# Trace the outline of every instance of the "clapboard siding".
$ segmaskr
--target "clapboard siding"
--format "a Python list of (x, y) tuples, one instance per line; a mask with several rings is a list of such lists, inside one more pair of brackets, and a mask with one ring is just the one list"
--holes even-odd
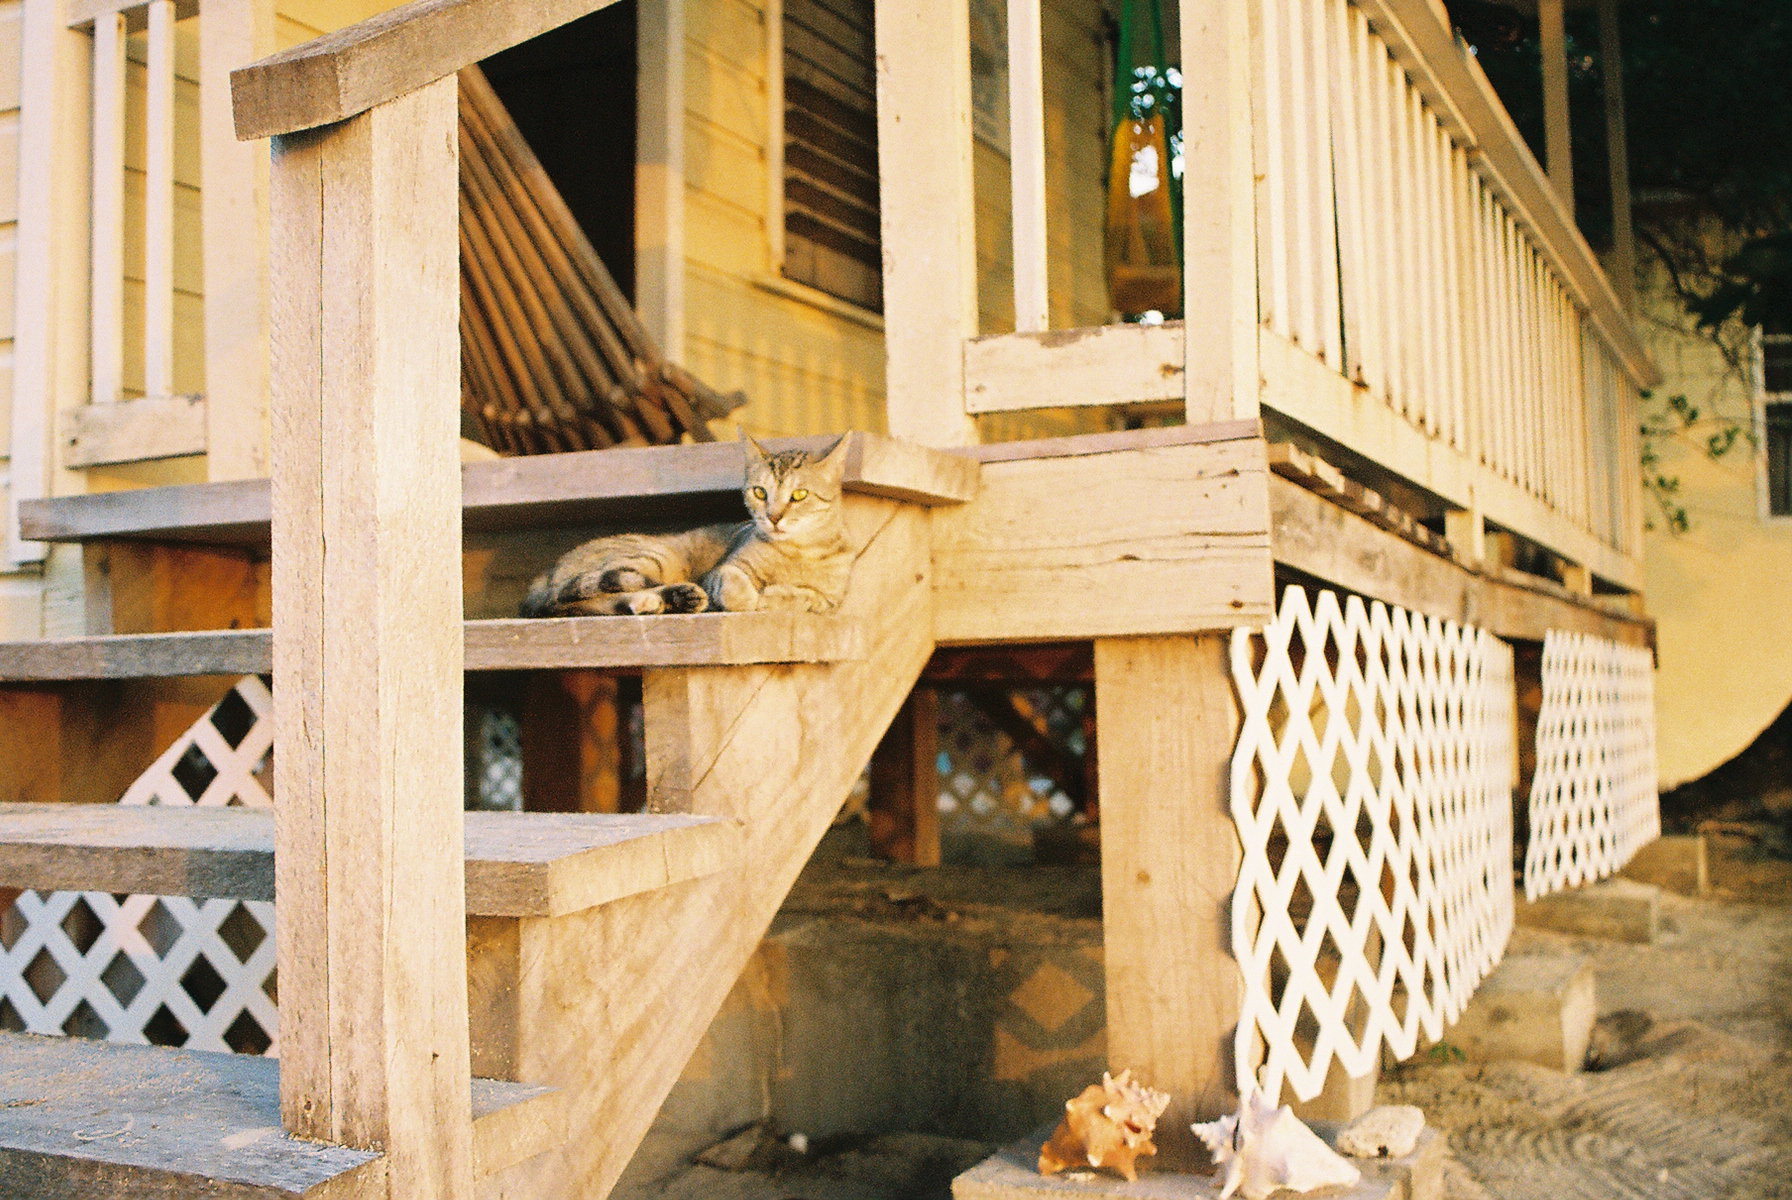
[[(19, 114), (21, 83), (20, 0), (0, 2), (0, 514), (10, 510), (8, 458), (10, 449), (13, 390), (13, 346), (17, 252), (16, 238)], [(0, 638), (13, 639), (39, 636), (41, 629), (41, 587), (34, 576), (0, 574)]]

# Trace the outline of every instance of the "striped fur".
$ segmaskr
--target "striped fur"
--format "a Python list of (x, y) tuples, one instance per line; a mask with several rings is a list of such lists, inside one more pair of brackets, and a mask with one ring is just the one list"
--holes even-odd
[(745, 434), (747, 465), (742, 495), (751, 519), (667, 535), (623, 534), (594, 539), (565, 554), (553, 568), (533, 581), (520, 610), (525, 617), (776, 609), (827, 612), (837, 607), (846, 590), (853, 555), (839, 503), (845, 458), (845, 438), (818, 460), (801, 451), (767, 453)]

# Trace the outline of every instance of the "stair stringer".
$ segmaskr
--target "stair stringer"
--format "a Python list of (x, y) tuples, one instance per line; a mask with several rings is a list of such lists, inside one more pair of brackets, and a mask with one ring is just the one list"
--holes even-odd
[[(605, 1197), (614, 1185), (916, 679), (932, 651), (931, 518), (924, 508), (872, 497), (849, 496), (848, 518), (863, 545), (841, 615), (862, 622), (867, 654), (859, 661), (822, 665), (704, 667), (648, 672), (644, 684), (649, 744), (650, 808), (728, 817), (741, 823), (744, 836), (739, 863), (720, 874), (558, 918), (523, 919), (515, 935), (481, 939), (498, 952), (497, 972), (515, 984), (473, 989), (492, 998), (492, 1014), (475, 1013), (475, 1060), (518, 1081), (550, 1083), (568, 1092), (566, 1146), (486, 1181), (480, 1195), (489, 1198)], [(501, 1045), (481, 1047), (483, 1024), (501, 1027)], [(475, 962), (475, 980), (495, 964)]]

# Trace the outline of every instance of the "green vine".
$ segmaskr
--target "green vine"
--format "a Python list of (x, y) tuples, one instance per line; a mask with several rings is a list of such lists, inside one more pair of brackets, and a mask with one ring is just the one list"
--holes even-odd
[[(1646, 413), (1641, 428), (1641, 463), (1644, 489), (1654, 502), (1668, 531), (1676, 536), (1690, 531), (1691, 519), (1680, 497), (1681, 481), (1678, 475), (1668, 475), (1663, 469), (1662, 445), (1671, 438), (1691, 442), (1711, 461), (1721, 460), (1741, 442), (1754, 446), (1755, 436), (1749, 425), (1718, 413), (1708, 418), (1683, 394), (1669, 395), (1659, 409)], [(1645, 519), (1645, 528), (1657, 528), (1654, 517)], [(1654, 397), (1646, 390), (1641, 395), (1646, 404)]]

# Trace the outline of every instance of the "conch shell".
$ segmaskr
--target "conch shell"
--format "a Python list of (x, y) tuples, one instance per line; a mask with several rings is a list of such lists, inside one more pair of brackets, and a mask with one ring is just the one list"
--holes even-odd
[(1279, 1108), (1253, 1087), (1247, 1087), (1237, 1114), (1192, 1127), (1224, 1171), (1220, 1200), (1239, 1192), (1246, 1200), (1260, 1200), (1283, 1188), (1302, 1193), (1329, 1186), (1352, 1186), (1360, 1181), (1360, 1170), (1335, 1152), (1300, 1121), (1286, 1105)]
[(1117, 1078), (1105, 1072), (1101, 1084), (1093, 1084), (1066, 1104), (1066, 1114), (1040, 1152), (1038, 1171), (1044, 1176), (1073, 1168), (1112, 1168), (1130, 1182), (1136, 1180), (1135, 1158), (1157, 1153), (1151, 1139), (1157, 1120), (1171, 1101), (1168, 1093), (1157, 1091), (1133, 1081), (1130, 1070), (1123, 1070)]

